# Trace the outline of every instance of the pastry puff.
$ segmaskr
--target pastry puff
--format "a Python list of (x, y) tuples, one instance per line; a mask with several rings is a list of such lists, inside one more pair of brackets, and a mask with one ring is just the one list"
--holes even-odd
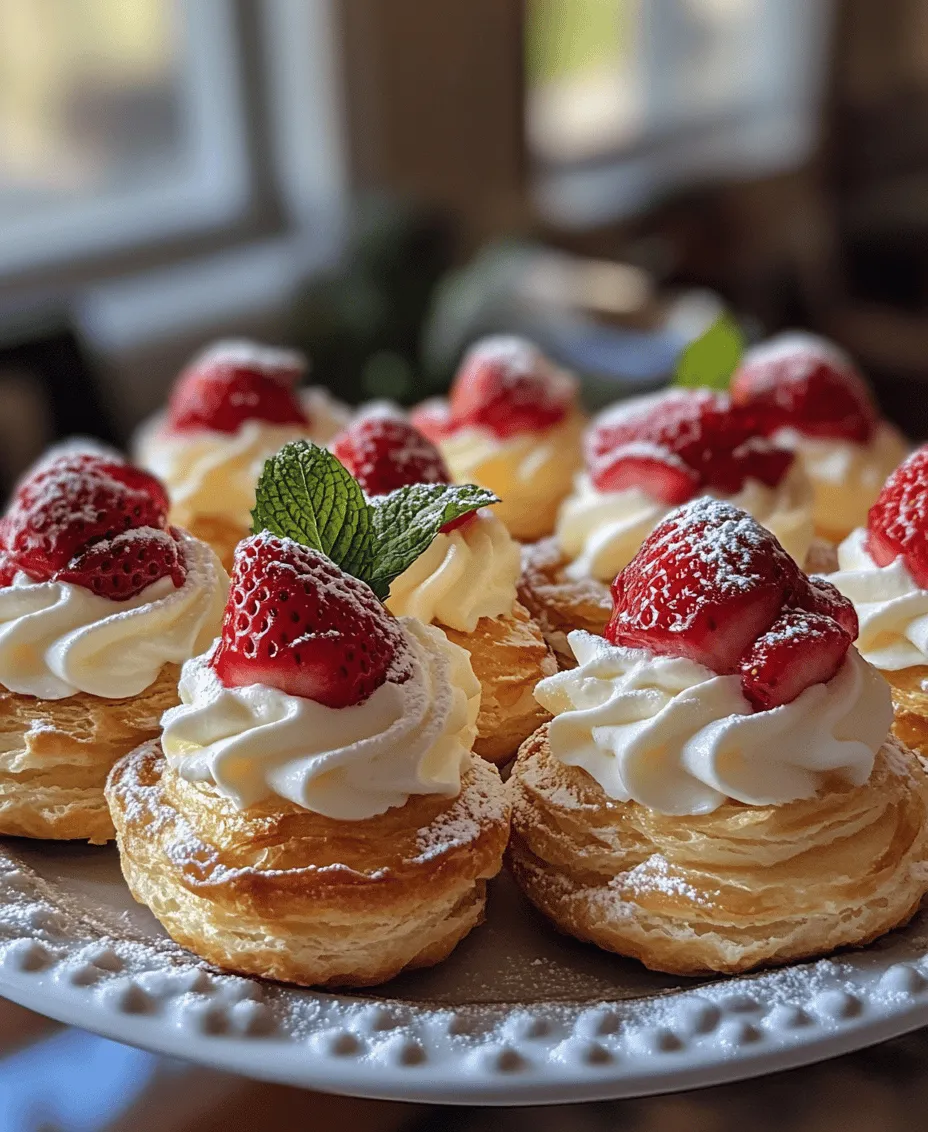
[(880, 670), (882, 675), (890, 685), (895, 717), (892, 731), (900, 741), (910, 747), (924, 757), (928, 758), (928, 666), (915, 666), (895, 671)]
[(597, 635), (602, 634), (612, 615), (613, 603), (608, 585), (593, 578), (575, 581), (566, 577), (565, 570), (569, 561), (562, 551), (557, 538), (553, 536), (523, 547), (522, 571), (518, 587), (518, 598), (538, 625), (555, 654), (560, 668), (574, 668), (576, 663), (567, 641), (567, 634), (574, 629), (582, 629)]
[(481, 704), (477, 722), (477, 737), (473, 750), (481, 757), (497, 764), (508, 761), (516, 752), (524, 739), (550, 718), (550, 714), (539, 705), (533, 694), (538, 681), (557, 672), (557, 664), (540, 631), (521, 604), (516, 602), (511, 615), (494, 618), (480, 618), (473, 633), (461, 632), (439, 624), (448, 639), (465, 649), (470, 655), (472, 668), (481, 686)]
[(637, 804), (612, 801), (586, 772), (553, 759), (543, 727), (523, 745), (507, 786), (513, 803), (513, 834), (508, 856), (514, 876), (533, 903), (564, 932), (639, 961), (653, 969), (678, 974), (735, 973), (829, 953), (839, 947), (866, 943), (911, 919), (928, 887), (928, 778), (920, 758), (891, 737), (878, 752), (871, 780), (857, 788), (835, 781), (818, 797), (778, 806), (747, 806), (729, 801), (711, 814), (667, 817)]
[(119, 699), (100, 698), (83, 692), (59, 700), (45, 700), (0, 689), (0, 732), (3, 746), (0, 755), (0, 834), (45, 839), (87, 840), (98, 845), (113, 839), (115, 833), (103, 792), (106, 776), (116, 761), (141, 743), (159, 735), (161, 715), (177, 702), (178, 665), (165, 665), (156, 681), (139, 696)]
[(454, 799), (422, 794), (376, 817), (358, 821), (333, 820), (279, 799), (239, 810), (210, 784), (185, 781), (167, 766), (157, 741), (145, 744), (121, 760), (110, 774), (106, 792), (117, 833), (123, 873), (135, 899), (150, 907), (175, 941), (223, 969), (306, 985), (361, 986), (383, 983), (405, 969), (438, 964), (483, 917), (487, 881), (499, 871), (509, 831), (509, 805), (497, 769), (476, 757), (463, 775), (461, 792)]
[[(554, 652), (561, 669), (574, 668), (576, 663), (567, 641), (567, 634), (574, 629), (582, 629), (597, 635), (602, 634), (612, 615), (613, 603), (609, 586), (595, 578), (570, 579), (565, 572), (570, 560), (562, 552), (556, 536), (523, 547), (522, 571), (518, 587), (518, 597), (536, 623)], [(821, 540), (814, 540), (804, 567), (808, 573), (827, 573), (838, 567), (836, 549)]]

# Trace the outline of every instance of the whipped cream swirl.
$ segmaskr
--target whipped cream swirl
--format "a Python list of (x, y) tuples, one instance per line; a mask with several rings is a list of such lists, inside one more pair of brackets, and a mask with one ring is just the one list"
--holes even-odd
[(158, 477), (167, 487), (172, 504), (171, 521), (180, 526), (189, 526), (199, 516), (221, 516), (247, 530), (251, 523), (251, 511), (255, 504), (255, 486), (266, 461), (290, 441), (312, 437), (306, 427), (298, 424), (275, 424), (252, 420), (244, 422), (234, 434), (207, 430), (173, 434), (154, 422), (144, 427), (136, 437), (135, 454), (138, 463)]
[(901, 556), (885, 567), (878, 566), (868, 551), (866, 530), (858, 527), (838, 547), (839, 570), (828, 578), (855, 605), (860, 625), (857, 648), (868, 662), (885, 671), (896, 671), (912, 667), (928, 665), (928, 591), (921, 589), (912, 577)]
[(828, 683), (809, 686), (791, 703), (766, 711), (754, 711), (742, 692), (738, 675), (720, 676), (690, 659), (655, 656), (644, 650), (616, 646), (583, 631), (573, 631), (568, 638), (580, 666), (540, 681), (535, 698), (555, 716), (547, 731), (552, 754), (565, 764), (584, 768), (611, 798), (624, 802), (633, 801), (661, 813), (676, 815), (711, 813), (728, 798), (750, 805), (774, 805), (814, 796), (833, 774), (856, 786), (868, 781), (876, 754), (888, 735), (893, 716), (889, 685), (852, 647), (837, 674)]
[[(558, 518), (556, 534), (561, 547), (570, 561), (565, 572), (573, 581), (591, 577), (609, 583), (631, 560), (645, 539), (674, 508), (637, 487), (614, 492), (599, 492), (586, 473), (577, 476), (574, 492), (562, 505)], [(813, 537), (812, 494), (810, 484), (796, 460), (778, 485), (769, 487), (755, 479), (747, 479), (738, 493), (723, 498), (746, 511), (774, 533), (791, 557), (801, 564), (805, 559)]]
[(496, 493), (502, 501), (494, 506), (494, 513), (517, 538), (536, 538), (551, 531), (557, 506), (571, 488), (574, 473), (581, 463), (582, 416), (575, 410), (564, 421), (545, 431), (536, 433), (521, 433), (502, 439), (487, 429), (467, 427), (441, 438), (438, 445), (455, 482), (479, 484)]
[(439, 533), (424, 553), (392, 583), (387, 606), (395, 615), (406, 615), (427, 623), (438, 623), (463, 632), (473, 632), (482, 617), (494, 618), (511, 613), (515, 602), (521, 555), (520, 547), (492, 511), (482, 509), (466, 524), (447, 533)]
[(211, 783), (241, 809), (275, 796), (325, 816), (345, 820), (363, 820), (404, 804), (413, 794), (457, 795), (474, 740), (481, 692), (466, 651), (448, 641), (440, 630), (403, 617), (401, 621), (410, 650), (412, 675), (402, 683), (389, 679), (361, 704), (337, 709), (263, 685), (225, 687), (209, 664), (209, 655), (198, 656), (183, 666), (179, 689), (182, 703), (164, 714), (162, 747), (169, 764), (186, 780)]
[(777, 444), (795, 451), (811, 483), (813, 491), (813, 519), (818, 532), (839, 539), (858, 526), (865, 525), (868, 512), (890, 474), (906, 456), (909, 446), (901, 433), (890, 423), (883, 421), (877, 425), (870, 442), (863, 444), (840, 438), (822, 438), (806, 436), (794, 428), (782, 428), (772, 437)]
[(160, 579), (127, 601), (114, 601), (73, 583), (56, 581), (35, 582), (24, 573), (17, 574), (11, 586), (0, 589), (0, 684), (14, 693), (50, 700), (64, 699), (80, 692), (104, 698), (126, 698), (139, 695), (157, 679), (163, 665), (183, 663), (209, 645), (219, 629), (228, 592), (228, 578), (212, 549), (182, 531), (179, 535), (187, 569), (185, 583), (177, 589), (169, 576)]

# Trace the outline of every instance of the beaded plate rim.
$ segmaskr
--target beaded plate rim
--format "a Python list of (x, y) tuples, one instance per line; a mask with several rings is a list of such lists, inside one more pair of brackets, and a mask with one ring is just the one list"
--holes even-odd
[(616, 1001), (448, 1006), (302, 990), (219, 972), (171, 943), (144, 945), (92, 913), (30, 868), (27, 851), (0, 843), (0, 994), (27, 1008), (119, 1041), (256, 1078), (355, 1096), (452, 1104), (538, 1104), (596, 1100), (664, 1093), (746, 1078), (817, 1061), (888, 1039), (928, 1023), (928, 915), (872, 948), (808, 964), (641, 998)]

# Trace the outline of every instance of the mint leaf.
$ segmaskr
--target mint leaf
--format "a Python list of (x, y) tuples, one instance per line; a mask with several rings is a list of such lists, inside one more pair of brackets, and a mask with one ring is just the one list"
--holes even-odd
[(702, 335), (687, 345), (678, 361), (673, 382), (674, 386), (693, 387), (706, 387), (720, 391), (727, 391), (731, 377), (738, 365), (744, 352), (746, 343), (740, 327), (729, 314), (723, 312), (707, 329)]
[(456, 518), (499, 501), (498, 497), (487, 489), (471, 485), (417, 484), (405, 487), (372, 501), (373, 560), (369, 574), (365, 579), (377, 595), (384, 599), (388, 596), (390, 583), (411, 565), (428, 547), (445, 524)]
[(310, 442), (301, 440), (288, 443), (273, 457), (266, 462), (256, 488), (256, 504), (252, 513), (254, 533), (267, 530), (276, 535), (290, 538), (321, 551), (348, 573), (366, 581), (372, 558), (371, 510), (358, 483), (331, 453)]

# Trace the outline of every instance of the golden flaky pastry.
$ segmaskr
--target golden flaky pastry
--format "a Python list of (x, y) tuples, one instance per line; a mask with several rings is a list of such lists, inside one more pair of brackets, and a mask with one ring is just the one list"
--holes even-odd
[(600, 636), (611, 618), (613, 606), (609, 586), (591, 577), (574, 582), (564, 574), (569, 561), (562, 551), (556, 538), (551, 537), (523, 548), (522, 571), (518, 588), (518, 598), (540, 628), (562, 668), (574, 668), (575, 661), (567, 641), (567, 634), (574, 629), (581, 629)]
[(358, 821), (332, 820), (277, 798), (240, 811), (209, 784), (187, 782), (167, 767), (158, 743), (152, 741), (120, 761), (109, 776), (107, 797), (116, 827), (123, 872), (135, 899), (149, 907), (176, 941), (221, 968), (306, 985), (364, 986), (383, 982), (405, 969), (438, 964), (484, 916), (486, 881), (499, 871), (509, 830), (509, 807), (497, 769), (475, 757), (455, 799), (419, 795), (377, 817)]
[(249, 535), (251, 531), (225, 516), (204, 514), (185, 518), (184, 526), (192, 536), (208, 544), (215, 552), (227, 573), (231, 573), (235, 548), (241, 540)]
[(3, 736), (0, 757), (0, 834), (46, 839), (70, 839), (104, 843), (116, 836), (103, 793), (107, 775), (117, 760), (143, 742), (159, 735), (161, 715), (178, 701), (177, 687), (179, 667), (167, 664), (156, 681), (138, 697), (108, 700), (82, 692), (60, 700), (44, 700), (0, 689), (0, 732)]
[(890, 685), (894, 710), (893, 732), (901, 742), (928, 758), (928, 689), (928, 666), (916, 666), (896, 671), (880, 671)]
[(551, 717), (534, 698), (534, 689), (541, 679), (556, 672), (558, 665), (539, 630), (523, 607), (516, 602), (512, 615), (496, 618), (482, 618), (472, 633), (459, 632), (446, 626), (440, 626), (448, 638), (470, 653), (472, 668), (481, 686), (481, 706), (477, 722), (478, 734), (474, 747), (475, 753), (496, 764), (506, 762), (515, 754), (523, 740)]
[(776, 806), (750, 806), (728, 802), (712, 813), (698, 816), (666, 816), (634, 803), (611, 801), (589, 774), (552, 758), (544, 727), (524, 744), (507, 785), (513, 804), (513, 832), (509, 855), (513, 874), (528, 896), (562, 931), (640, 961), (650, 968), (678, 974), (734, 973), (828, 953), (843, 946), (863, 944), (910, 920), (928, 887), (928, 778), (919, 757), (890, 738), (879, 752), (870, 782), (856, 789), (836, 780), (818, 798)]

